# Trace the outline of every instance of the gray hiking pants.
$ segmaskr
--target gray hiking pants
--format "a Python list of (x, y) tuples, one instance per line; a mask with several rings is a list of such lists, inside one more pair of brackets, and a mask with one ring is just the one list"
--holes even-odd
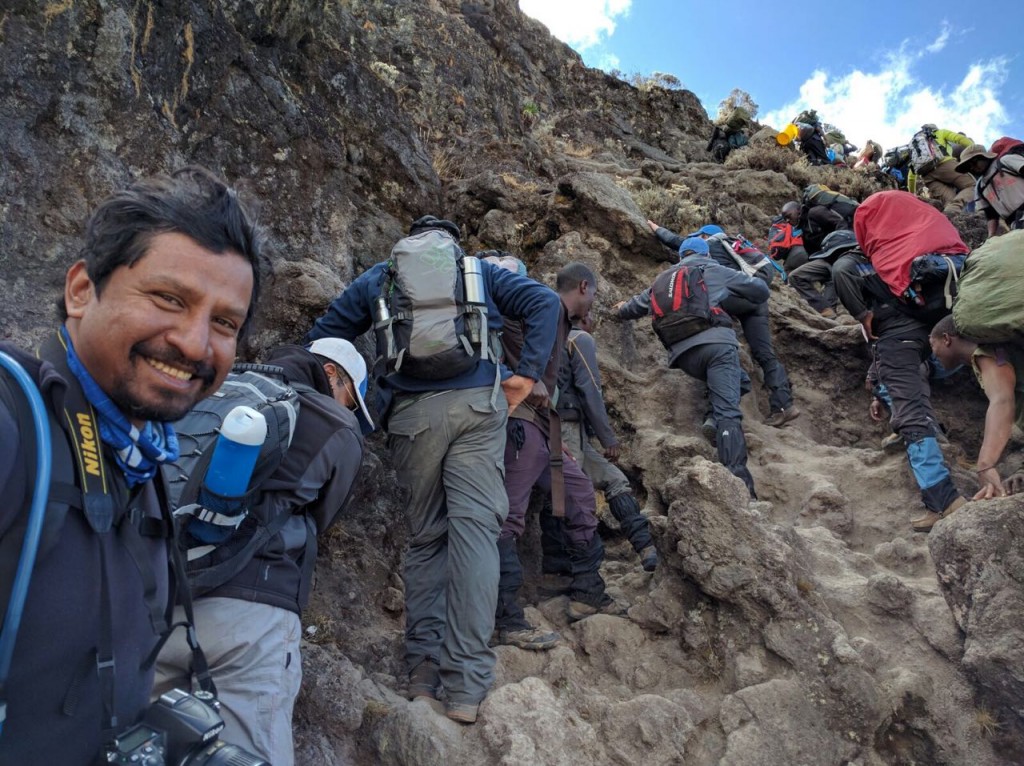
[(575, 459), (595, 487), (603, 492), (608, 499), (632, 491), (629, 481), (620, 469), (612, 463), (592, 445), (586, 434), (583, 421), (567, 421), (563, 419), (561, 423), (562, 439), (563, 445)]
[(410, 542), (404, 569), (406, 609), (406, 661), (409, 672), (428, 658), (439, 663), (442, 684), (452, 703), (479, 704), (493, 683), (495, 654), (487, 645), (493, 629), (498, 590), (499, 567), (497, 537), (509, 510), (503, 479), (507, 403), (500, 390), (492, 407), (492, 387), (447, 391), (408, 403), (399, 398), (388, 425), (388, 440), (399, 483), (410, 491), (406, 512), (410, 528)]

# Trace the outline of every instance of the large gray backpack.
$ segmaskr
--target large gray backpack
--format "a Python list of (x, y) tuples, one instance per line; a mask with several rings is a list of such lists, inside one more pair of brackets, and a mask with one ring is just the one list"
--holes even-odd
[(437, 229), (430, 229), (402, 239), (393, 247), (375, 313), (375, 328), (378, 340), (378, 348), (385, 374), (396, 373), (427, 380), (441, 380), (455, 377), (470, 371), (488, 352), (487, 311), (483, 296), (479, 261), (466, 255), (451, 236)]

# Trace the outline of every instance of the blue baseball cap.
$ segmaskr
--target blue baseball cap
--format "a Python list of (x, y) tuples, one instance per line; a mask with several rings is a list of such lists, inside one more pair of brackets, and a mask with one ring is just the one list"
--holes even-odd
[(691, 236), (684, 240), (679, 247), (678, 252), (681, 257), (694, 253), (706, 256), (709, 252), (709, 247), (706, 241), (697, 236)]
[(698, 237), (702, 235), (711, 236), (724, 233), (724, 230), (720, 226), (709, 224), (702, 227), (696, 231), (688, 235), (688, 237)]

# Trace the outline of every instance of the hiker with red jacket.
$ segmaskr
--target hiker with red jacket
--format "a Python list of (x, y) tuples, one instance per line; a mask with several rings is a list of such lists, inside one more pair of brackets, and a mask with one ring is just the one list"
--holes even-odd
[[(667, 345), (669, 366), (683, 371), (692, 377), (707, 383), (714, 417), (717, 425), (716, 444), (720, 461), (734, 475), (744, 481), (752, 498), (756, 498), (753, 479), (747, 467), (747, 446), (742, 427), (741, 396), (750, 391), (750, 380), (740, 365), (737, 338), (732, 326), (732, 320), (720, 307), (727, 298), (742, 299), (754, 304), (767, 302), (770, 292), (765, 281), (721, 266), (708, 256), (708, 243), (697, 237), (689, 237), (679, 245), (680, 262), (669, 269), (674, 273), (686, 268), (701, 271), (706, 292), (704, 296), (710, 307), (707, 328)], [(652, 287), (614, 306), (615, 316), (621, 320), (635, 320), (653, 314)]]
[(910, 286), (911, 261), (918, 256), (935, 253), (962, 254), (968, 250), (949, 220), (933, 207), (906, 192), (890, 191), (875, 193), (859, 207), (855, 221), (855, 234), (859, 247), (848, 251), (833, 265), (833, 278), (839, 299), (850, 314), (862, 324), (866, 339), (872, 344), (879, 382), (884, 385), (892, 401), (891, 426), (905, 442), (910, 465), (927, 511), (911, 522), (914, 531), (928, 532), (938, 520), (959, 509), (966, 501), (953, 484), (937, 438), (938, 423), (931, 406), (929, 385), (921, 373), (921, 365), (931, 353), (928, 337), (932, 321), (927, 314), (898, 297)]
[(781, 262), (787, 274), (805, 264), (808, 259), (808, 253), (804, 245), (803, 231), (801, 227), (801, 206), (799, 202), (789, 201), (783, 205), (779, 215), (772, 219), (768, 236), (770, 257), (777, 262)]
[(996, 236), (1001, 219), (1011, 229), (1024, 228), (1024, 179), (1021, 175), (1024, 164), (1024, 142), (1004, 138), (1002, 146), (993, 145), (992, 151), (986, 151), (983, 145), (975, 144), (965, 149), (956, 168), (960, 172), (969, 174), (976, 179), (975, 190), (976, 208), (985, 214), (987, 222), (987, 237)]

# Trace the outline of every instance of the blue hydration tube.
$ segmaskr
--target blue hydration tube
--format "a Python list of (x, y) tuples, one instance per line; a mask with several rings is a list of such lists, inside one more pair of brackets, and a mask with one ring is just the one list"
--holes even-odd
[[(33, 496), (26, 531), (0, 638), (0, 684), (6, 683), (12, 660), (17, 633), (19, 629), (31, 575), (37, 554), (48, 500), (52, 462), (49, 424), (47, 412), (37, 386), (20, 364), (7, 354), (0, 352), (0, 365), (8, 371), (21, 387), (28, 401), (36, 434), (37, 466)], [(6, 715), (6, 700), (0, 700), (0, 734)]]

